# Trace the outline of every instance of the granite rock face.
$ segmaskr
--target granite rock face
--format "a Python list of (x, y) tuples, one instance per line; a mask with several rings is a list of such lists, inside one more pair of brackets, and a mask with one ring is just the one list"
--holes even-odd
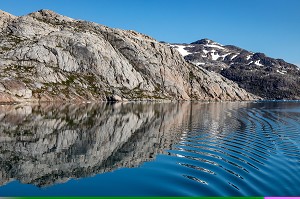
[(1, 31), (5, 29), (10, 22), (16, 18), (16, 17), (6, 12), (0, 10), (0, 29)]
[(201, 68), (218, 73), (227, 78), (237, 83), (242, 88), (254, 94), (266, 99), (300, 99), (300, 70), (296, 65), (290, 64), (281, 59), (277, 59), (271, 58), (262, 53), (255, 53), (230, 45), (222, 45), (206, 38), (189, 44), (172, 44), (171, 46), (180, 51), (186, 60)]
[(217, 74), (197, 67), (185, 61), (177, 51), (169, 46), (161, 43), (148, 36), (136, 32), (110, 28), (94, 23), (69, 18), (47, 10), (42, 10), (25, 16), (17, 17), (1, 11), (0, 29), (0, 102), (31, 101), (48, 101), (65, 100), (69, 101), (126, 100), (160, 99), (167, 100), (252, 100), (258, 97), (248, 93), (236, 84)]

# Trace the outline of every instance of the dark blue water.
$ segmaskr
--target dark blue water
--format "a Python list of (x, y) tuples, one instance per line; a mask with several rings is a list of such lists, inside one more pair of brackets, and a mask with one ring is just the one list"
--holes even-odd
[(40, 196), (44, 195), (69, 196), (79, 195), (90, 196), (230, 196), (300, 196), (300, 102), (282, 102), (190, 103), (138, 103), (116, 104), (78, 104), (4, 105), (0, 106), (0, 196)]

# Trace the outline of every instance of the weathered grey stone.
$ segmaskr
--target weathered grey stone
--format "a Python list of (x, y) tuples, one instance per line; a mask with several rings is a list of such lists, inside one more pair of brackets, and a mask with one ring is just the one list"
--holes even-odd
[(8, 23), (9, 23), (16, 18), (16, 17), (6, 12), (0, 10), (0, 30), (1, 30), (5, 29)]
[(0, 86), (0, 91), (6, 91), (13, 96), (25, 99), (30, 99), (32, 96), (32, 92), (30, 89), (26, 88), (26, 86), (23, 82), (16, 80), (7, 78), (3, 78), (5, 79), (0, 80), (0, 84), (3, 86)]
[[(17, 86), (12, 92), (9, 87), (2, 91), (8, 95), (12, 95), (11, 98), (3, 98), (1, 102), (5, 99), (16, 101), (32, 101), (75, 100), (79, 101), (112, 99), (117, 101), (124, 100), (143, 100), (148, 99), (181, 100), (252, 100), (256, 97), (246, 92), (235, 84), (223, 78), (217, 74), (202, 70), (186, 62), (176, 50), (158, 42), (150, 37), (136, 32), (110, 28), (94, 23), (72, 19), (47, 10), (42, 10), (22, 17), (11, 17), (5, 13), (7, 19), (5, 27), (0, 33), (0, 82), (4, 78), (12, 78), (22, 84), (22, 88)], [(17, 88), (22, 89), (17, 92)], [(225, 92), (233, 91), (229, 94)]]
[(0, 83), (0, 92), (2, 92), (6, 90), (4, 86), (2, 86), (4, 85)]

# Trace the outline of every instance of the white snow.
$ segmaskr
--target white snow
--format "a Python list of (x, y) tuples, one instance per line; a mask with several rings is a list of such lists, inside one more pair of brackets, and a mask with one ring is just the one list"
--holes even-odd
[(236, 56), (237, 58), (237, 55), (233, 55), (231, 58), (232, 61)]
[(210, 51), (203, 49), (203, 53), (206, 54), (201, 56), (203, 57), (207, 57), (207, 54), (211, 55), (212, 59), (212, 60), (216, 60), (220, 57), (224, 58), (223, 59), (228, 55), (231, 53), (227, 53), (223, 55), (219, 55), (217, 51), (214, 49)]
[(171, 45), (171, 47), (173, 47), (183, 56), (187, 56), (185, 55), (193, 54), (191, 53), (184, 49), (184, 48), (189, 47), (193, 47), (191, 46), (177, 45)]
[(277, 70), (278, 73), (282, 74), (286, 74), (288, 72), (284, 70), (281, 71)]
[(250, 59), (252, 55), (248, 55), (246, 58), (246, 60), (249, 60)]
[(253, 61), (251, 61), (247, 64), (249, 65), (253, 63)]
[(224, 60), (226, 56), (230, 54), (231, 53), (229, 53), (219, 56), (223, 58), (223, 60)]
[(211, 52), (212, 60), (216, 60), (220, 57), (221, 57), (218, 53), (214, 54), (216, 53), (212, 53)]
[(204, 65), (206, 64), (202, 62), (197, 62), (193, 64), (197, 65), (195, 66)]
[(203, 51), (206, 55), (208, 52), (210, 51), (208, 51), (204, 49), (203, 50)]
[(256, 60), (254, 64), (258, 66), (262, 66), (264, 65), (260, 64), (260, 60), (257, 60), (257, 62)]
[(211, 47), (215, 48), (224, 49), (222, 46), (214, 44), (207, 44), (203, 46), (207, 47)]

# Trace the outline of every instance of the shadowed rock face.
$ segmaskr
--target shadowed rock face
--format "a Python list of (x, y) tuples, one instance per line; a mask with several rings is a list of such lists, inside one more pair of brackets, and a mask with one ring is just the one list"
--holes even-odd
[(148, 36), (136, 32), (110, 28), (94, 23), (69, 18), (47, 10), (42, 10), (25, 16), (17, 17), (1, 11), (0, 26), (0, 102), (31, 101), (53, 101), (70, 100), (74, 101), (111, 100), (161, 99), (182, 100), (252, 100), (257, 98), (240, 88), (234, 83), (219, 75), (197, 67), (186, 62), (178, 52), (165, 44), (160, 43)]
[(207, 70), (216, 72), (229, 79), (237, 83), (242, 88), (243, 88), (249, 92), (267, 99), (300, 99), (300, 72), (299, 68), (295, 65), (288, 63), (281, 59), (276, 59), (269, 57), (262, 53), (255, 53), (230, 45), (222, 45), (206, 38), (189, 44), (177, 44), (171, 45), (179, 50), (187, 61)]
[(0, 186), (17, 179), (23, 183), (33, 184), (37, 186), (46, 186), (67, 181), (71, 178), (80, 178), (114, 170), (123, 167), (135, 167), (146, 161), (150, 161), (158, 154), (165, 153), (165, 149), (170, 149), (174, 143), (178, 143), (185, 132), (194, 130), (193, 124), (202, 124), (201, 129), (206, 129), (213, 134), (224, 131), (218, 124), (228, 122), (233, 126), (240, 127), (231, 119), (229, 110), (245, 106), (245, 104), (238, 103), (207, 104), (187, 103), (166, 103), (154, 104), (150, 103), (104, 104), (85, 104), (61, 105), (57, 104), (23, 105), (0, 105)]

